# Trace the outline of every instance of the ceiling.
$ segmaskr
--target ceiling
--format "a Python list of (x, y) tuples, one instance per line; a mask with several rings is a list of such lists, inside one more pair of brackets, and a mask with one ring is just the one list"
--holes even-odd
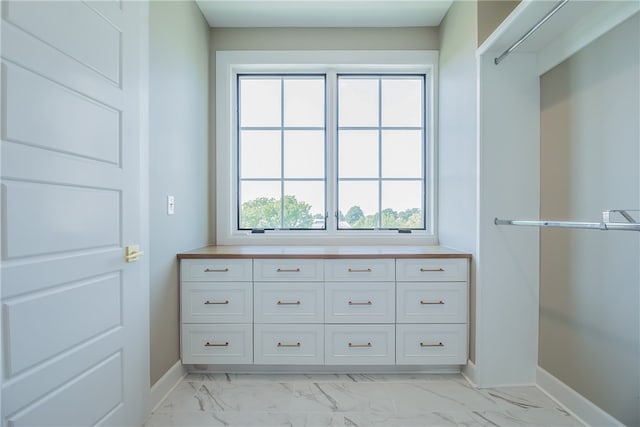
[(438, 26), (451, 4), (453, 0), (331, 0), (289, 0), (281, 1), (259, 0), (195, 0), (211, 27), (407, 27)]

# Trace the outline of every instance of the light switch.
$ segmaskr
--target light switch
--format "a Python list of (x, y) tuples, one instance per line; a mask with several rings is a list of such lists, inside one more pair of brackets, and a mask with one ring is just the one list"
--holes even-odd
[(175, 211), (175, 201), (174, 196), (170, 195), (168, 195), (167, 198), (167, 214), (170, 215), (174, 215)]

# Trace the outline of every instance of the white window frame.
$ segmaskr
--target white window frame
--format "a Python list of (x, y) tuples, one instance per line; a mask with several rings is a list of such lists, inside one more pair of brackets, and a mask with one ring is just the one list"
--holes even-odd
[[(216, 244), (221, 245), (257, 245), (261, 244), (302, 245), (416, 245), (437, 245), (437, 165), (436, 160), (437, 122), (438, 52), (425, 50), (415, 51), (395, 51), (217, 51), (216, 59)], [(237, 229), (237, 135), (236, 92), (237, 75), (252, 72), (290, 73), (295, 72), (336, 74), (345, 73), (404, 73), (427, 74), (426, 124), (426, 167), (427, 195), (425, 217), (428, 231), (414, 230), (410, 233), (400, 233), (396, 230), (336, 230), (334, 212), (329, 212), (325, 230), (268, 231), (259, 234)], [(328, 107), (327, 118), (327, 137), (329, 141), (327, 149), (327, 202), (335, 197), (334, 183), (336, 179), (335, 160), (336, 119)], [(327, 78), (327, 105), (334, 105), (337, 88), (329, 83), (335, 79)]]

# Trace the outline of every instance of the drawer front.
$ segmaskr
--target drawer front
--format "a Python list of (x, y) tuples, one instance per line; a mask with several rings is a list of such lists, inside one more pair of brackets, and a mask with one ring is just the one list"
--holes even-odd
[(461, 324), (422, 324), (407, 325), (397, 325), (396, 359), (397, 364), (410, 365), (418, 364), (423, 365), (462, 365), (467, 363), (468, 352), (467, 335), (467, 324)]
[(194, 324), (182, 324), (182, 360), (183, 364), (251, 364), (253, 360), (252, 337), (252, 324), (244, 324), (212, 325)]
[(397, 284), (397, 323), (466, 323), (468, 319), (468, 284), (460, 282), (433, 282), (425, 283), (406, 282)]
[(303, 281), (323, 281), (323, 261), (316, 259), (256, 259), (254, 262), (254, 281), (273, 281), (280, 282)]
[(325, 365), (352, 365), (356, 364), (371, 365), (386, 365), (395, 363), (395, 334), (394, 325), (325, 325)]
[(468, 281), (468, 259), (444, 258), (435, 259), (429, 258), (427, 259), (398, 259), (396, 262), (396, 275), (398, 281)]
[(252, 260), (248, 259), (189, 259), (181, 261), (181, 281), (205, 281), (209, 282), (214, 281), (252, 281)]
[(395, 281), (395, 264), (393, 259), (336, 259), (325, 261), (325, 281)]
[(272, 324), (255, 324), (254, 329), (255, 334), (254, 343), (254, 364), (271, 364), (320, 365), (324, 363), (323, 349), (324, 345), (324, 328), (322, 324), (310, 325)]
[(324, 319), (324, 304), (323, 283), (313, 282), (287, 283), (282, 284), (261, 282), (256, 284), (254, 290), (254, 317), (256, 323), (322, 323)]
[(383, 282), (354, 284), (346, 282), (325, 283), (325, 323), (395, 323), (395, 284)]
[(252, 293), (253, 285), (249, 282), (243, 282), (215, 283), (182, 283), (181, 288), (181, 315), (183, 323), (252, 323)]

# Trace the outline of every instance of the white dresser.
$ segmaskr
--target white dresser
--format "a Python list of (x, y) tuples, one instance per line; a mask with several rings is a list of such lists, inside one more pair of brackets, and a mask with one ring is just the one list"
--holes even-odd
[(369, 254), (366, 249), (344, 253), (309, 248), (308, 253), (285, 254), (273, 247), (270, 252), (265, 248), (209, 247), (216, 248), (181, 254), (181, 357), (184, 364), (211, 365), (313, 365), (317, 366), (462, 365), (467, 364), (468, 344), (468, 297), (469, 255), (439, 251), (433, 254), (422, 248), (411, 251), (405, 248), (401, 253), (376, 251)]

